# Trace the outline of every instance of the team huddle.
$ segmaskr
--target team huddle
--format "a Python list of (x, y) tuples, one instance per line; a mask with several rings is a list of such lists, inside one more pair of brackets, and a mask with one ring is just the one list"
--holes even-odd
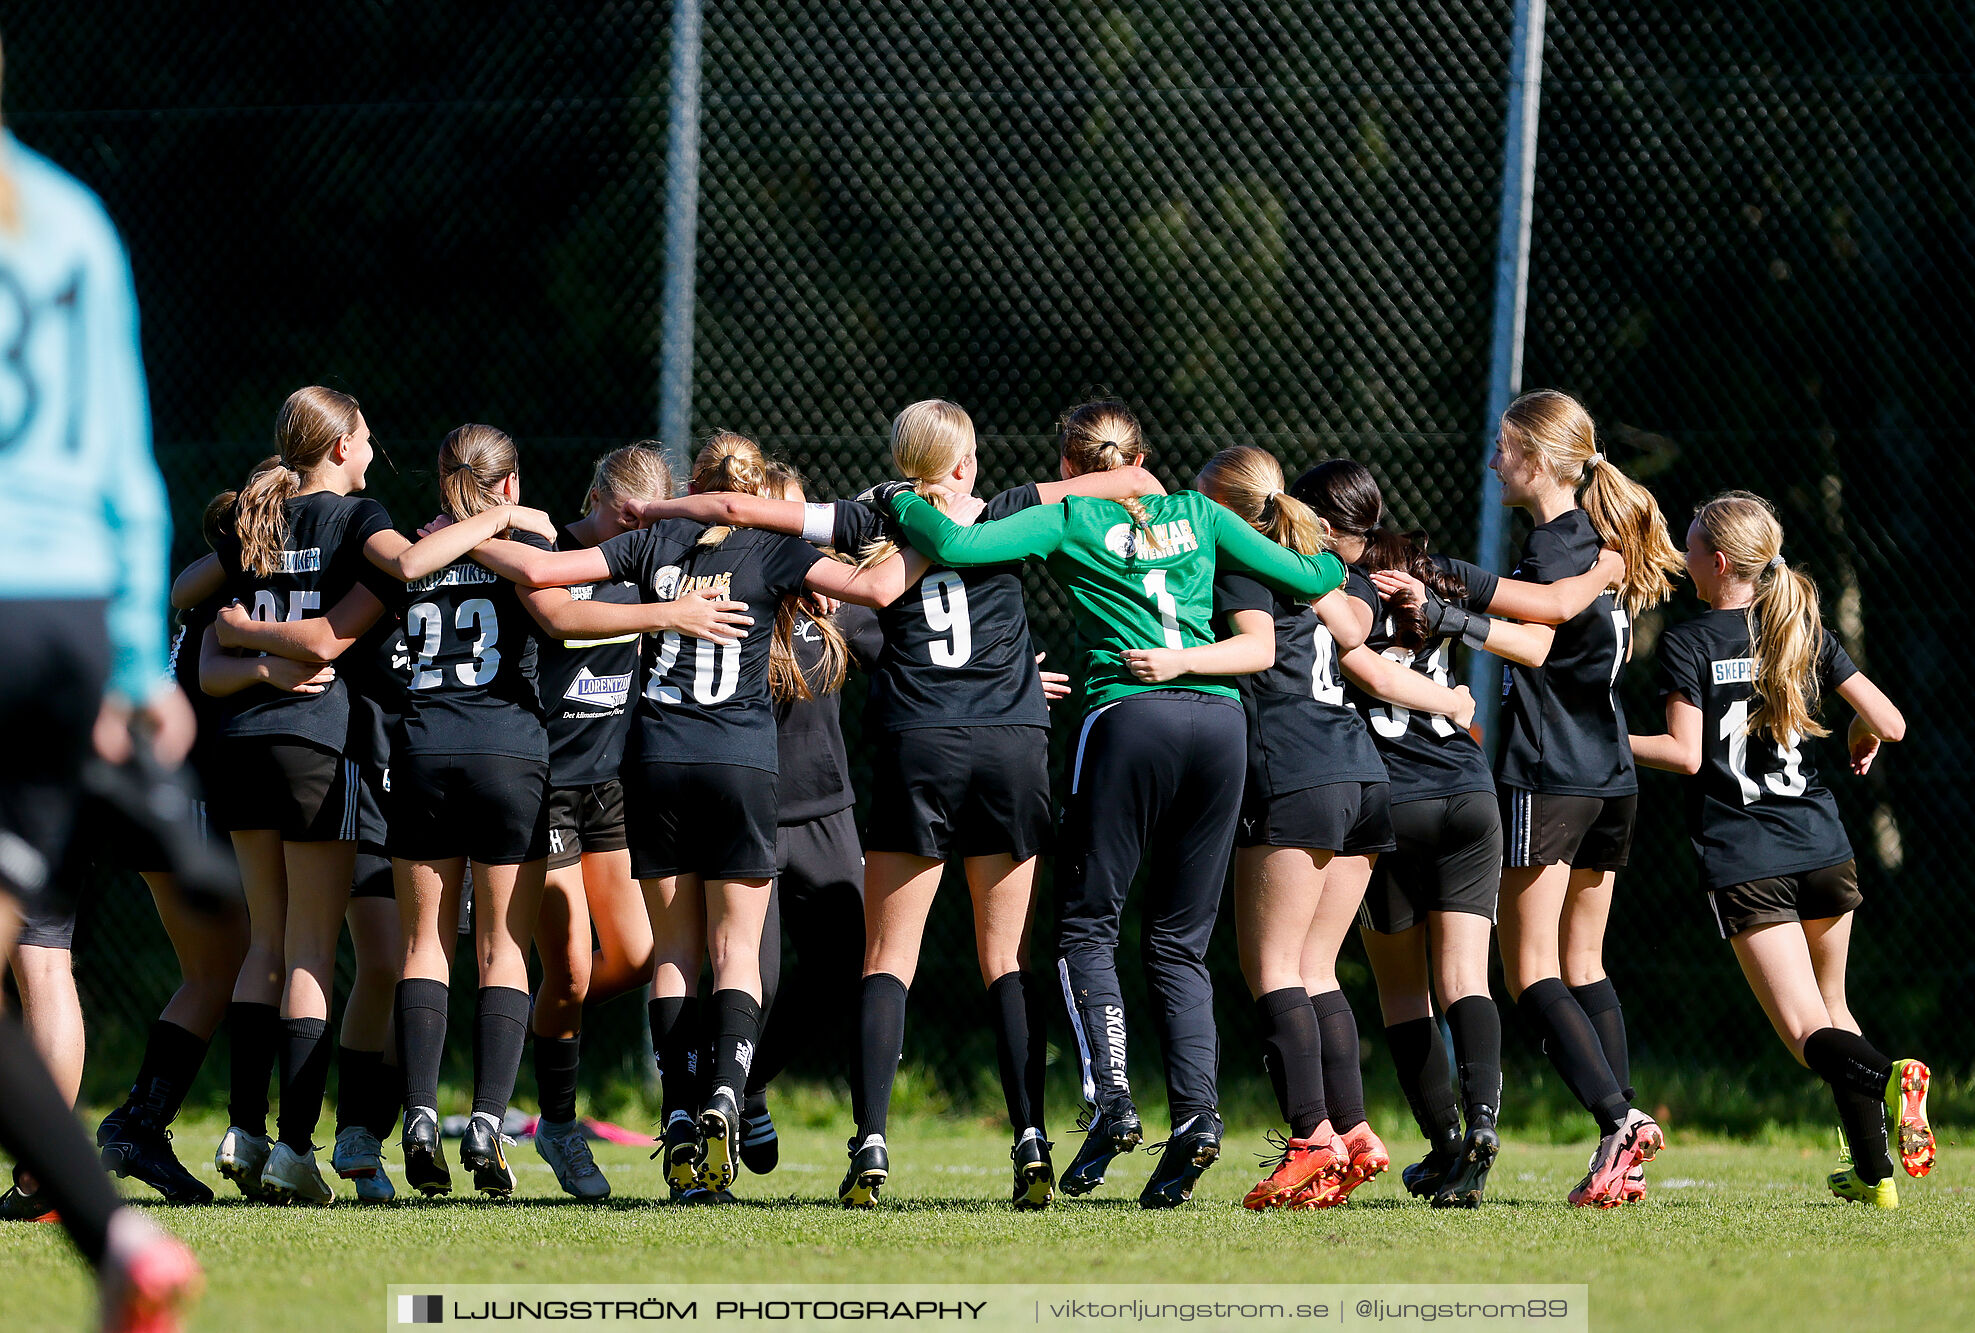
[[(657, 1150), (675, 1201), (718, 1204), (778, 1158), (766, 1089), (798, 1051), (837, 1060), (854, 1096), (843, 1204), (872, 1207), (892, 1174), (886, 1122), (924, 926), (946, 866), (963, 865), (1009, 1123), (1015, 1208), (1093, 1193), (1142, 1141), (1115, 953), (1133, 884), (1171, 1123), (1138, 1201), (1175, 1208), (1222, 1154), (1214, 996), (1205, 960), (1232, 862), (1234, 931), (1284, 1129), (1247, 1208), (1329, 1209), (1392, 1165), (1365, 1112), (1359, 1022), (1337, 981), (1337, 958), (1355, 926), (1375, 975), (1386, 1043), (1426, 1147), (1403, 1184), (1436, 1207), (1479, 1207), (1500, 1145), (1502, 1026), (1488, 976), (1495, 932), (1510, 998), (1602, 1136), (1570, 1204), (1606, 1208), (1641, 1200), (1663, 1135), (1631, 1086), (1624, 1015), (1601, 951), (1637, 816), (1636, 763), (1686, 774), (1685, 813), (1713, 917), (1790, 1052), (1829, 1083), (1848, 1147), (1828, 1186), (1839, 1197), (1896, 1207), (1895, 1173), (1932, 1169), (1924, 1063), (1882, 1055), (1846, 1008), (1843, 979), (1858, 891), (1850, 844), (1805, 749), (1829, 694), (1850, 704), (1849, 767), (1862, 774), (1905, 722), (1821, 623), (1815, 584), (1782, 558), (1783, 531), (1764, 500), (1733, 491), (1703, 505), (1677, 550), (1653, 496), (1601, 456), (1584, 407), (1555, 391), (1524, 394), (1503, 417), (1495, 465), (1505, 498), (1536, 523), (1510, 576), (1429, 551), (1425, 534), (1393, 531), (1372, 472), (1335, 458), (1294, 479), (1263, 449), (1229, 447), (1172, 495), (1147, 471), (1140, 423), (1115, 400), (1078, 405), (1060, 421), (1061, 476), (978, 498), (974, 424), (951, 402), (912, 403), (891, 424), (892, 480), (855, 499), (811, 503), (798, 474), (726, 431), (699, 450), (684, 497), (656, 447), (631, 444), (598, 461), (584, 513), (566, 526), (522, 505), (516, 444), (491, 426), (460, 426), (438, 450), (439, 517), (411, 538), (361, 492), (374, 451), (356, 400), (311, 386), (281, 407), (274, 455), (207, 508), (208, 555), (178, 575), (174, 673), (200, 715), (192, 760), (211, 827), (230, 840), (248, 902), (245, 927), (183, 911), (168, 871), (142, 864), (185, 972), (124, 1102), (97, 1133), (105, 1165), (188, 1203), (213, 1195), (174, 1155), (167, 1129), (221, 1027), (231, 1056), (230, 1121), (216, 1167), (248, 1198), (328, 1204), (335, 1196), (314, 1146), (332, 1064), (339, 1070), (331, 1170), (372, 1203), (395, 1197), (381, 1145), (397, 1131), (405, 1183), (428, 1196), (453, 1191), (438, 1090), (463, 913), (476, 965), (472, 1102), (456, 1155), (474, 1190), (505, 1197), (517, 1186), (502, 1128), (525, 1061), (537, 1082), (536, 1147), (570, 1196), (608, 1198), (575, 1106), (586, 1011), (644, 989), (663, 1100)], [(1708, 608), (1654, 645), (1665, 722), (1632, 735), (1617, 694), (1638, 613), (1670, 598), (1681, 573)], [(1066, 1006), (1086, 1100), (1077, 1150), (1059, 1171), (1043, 1106), (1046, 1016)], [(1020, 573), (1037, 560), (1073, 607), (1076, 657), (1058, 676), (1032, 645)], [(1457, 644), (1506, 660), (1499, 764), (1489, 765), (1451, 662)], [(868, 675), (869, 818), (858, 828), (837, 698), (850, 669)], [(1039, 857), (1052, 857), (1057, 937), (1032, 954)], [(20, 942), (66, 947), (74, 913), (46, 905), (26, 915)], [(348, 924), (358, 969), (338, 1030), (331, 1030), (336, 950)], [(1051, 711), (1076, 710), (1064, 774), (1049, 774)]]

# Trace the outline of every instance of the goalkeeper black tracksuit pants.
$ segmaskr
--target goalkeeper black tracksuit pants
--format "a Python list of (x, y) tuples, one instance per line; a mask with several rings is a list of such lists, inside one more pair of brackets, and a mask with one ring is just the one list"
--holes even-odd
[(1245, 774), (1246, 727), (1239, 701), (1193, 689), (1148, 691), (1096, 708), (1086, 716), (1069, 756), (1070, 774), (1056, 861), (1059, 977), (1078, 1043), (1086, 1099), (1106, 1109), (1128, 1098), (1125, 1018), (1115, 958), (1125, 900), (1142, 862), (1146, 867), (1142, 953), (1157, 1019), (1173, 1126), (1217, 1105), (1218, 1037), (1205, 955), (1214, 928), (1236, 829)]

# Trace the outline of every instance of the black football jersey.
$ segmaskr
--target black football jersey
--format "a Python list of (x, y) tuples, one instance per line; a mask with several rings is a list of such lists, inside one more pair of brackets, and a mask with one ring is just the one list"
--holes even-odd
[[(513, 584), (467, 558), (401, 588), (396, 608), (401, 611), (405, 650), (402, 674), (404, 711), (391, 738), (392, 754), (488, 755), (547, 760), (547, 737), (537, 679), (537, 625)], [(550, 544), (536, 534), (516, 531), (512, 538), (546, 551)]]
[[(1754, 708), (1754, 669), (1747, 616), (1743, 610), (1712, 610), (1668, 630), (1657, 642), (1657, 673), (1661, 698), (1676, 691), (1703, 713), (1703, 758), (1699, 774), (1686, 782), (1685, 812), (1689, 834), (1702, 865), (1704, 888), (1711, 889), (1832, 866), (1853, 856), (1831, 793), (1819, 784), (1807, 743), (1800, 737), (1783, 744), (1767, 735), (1751, 735), (1748, 723)], [(1858, 671), (1831, 631), (1823, 630), (1815, 667), (1819, 698), (1827, 697)]]
[[(885, 648), (874, 672), (865, 715), (867, 725), (884, 730), (954, 726), (1049, 725), (1049, 714), (1034, 659), (1022, 588), (1020, 563), (958, 570), (935, 567), (878, 615)], [(855, 557), (873, 540), (902, 540), (888, 517), (859, 502), (838, 502), (832, 545)], [(989, 499), (979, 521), (1003, 519), (1041, 502), (1033, 484), (1012, 488)]]
[[(1248, 785), (1250, 792), (1272, 797), (1335, 782), (1387, 782), (1387, 773), (1361, 715), (1348, 704), (1335, 640), (1312, 606), (1239, 573), (1226, 572), (1215, 578), (1215, 618), (1224, 629), (1227, 615), (1239, 610), (1270, 611), (1275, 623), (1275, 663), (1269, 670), (1238, 678), (1248, 728)], [(1346, 594), (1370, 606), (1375, 618), (1383, 612), (1375, 588), (1360, 570), (1347, 571)]]
[(196, 606), (179, 613), (177, 625), (170, 640), (168, 666), (173, 678), (192, 706), (196, 723), (195, 740), (186, 761), (203, 780), (217, 754), (216, 741), (223, 731), (227, 713), (225, 700), (204, 694), (199, 685), (199, 661), (205, 632), (214, 622), (221, 607), (226, 604), (223, 594), (217, 594)]
[[(257, 621), (294, 621), (322, 616), (357, 582), (368, 563), (361, 549), (371, 535), (392, 528), (387, 512), (374, 500), (322, 491), (292, 498), (285, 506), (289, 534), (276, 572), (263, 578), (241, 567), (241, 543), (228, 531), (215, 548), (225, 574), (224, 595), (227, 601), (239, 601)], [(225, 730), (231, 736), (289, 736), (340, 752), (349, 726), (349, 694), (340, 677), (319, 694), (297, 694), (258, 684), (229, 697)]]
[[(619, 772), (636, 689), (641, 635), (633, 634), (597, 640), (561, 640), (541, 634), (540, 680), (542, 701), (547, 711), (552, 786), (559, 788), (586, 786), (614, 779)], [(632, 606), (643, 601), (638, 585), (628, 580), (611, 580), (569, 587), (572, 598)], [(556, 549), (565, 551), (583, 549), (583, 543), (564, 526)]]
[[(1503, 715), (1505, 734), (1498, 775), (1502, 784), (1521, 789), (1565, 795), (1612, 797), (1636, 793), (1637, 783), (1624, 714), (1615, 685), (1630, 653), (1632, 630), (1627, 614), (1608, 590), (1576, 617), (1558, 627), (1544, 667), (1505, 666)], [(1575, 508), (1532, 530), (1511, 577), (1540, 585), (1587, 572), (1596, 562), (1603, 544), (1585, 511)], [(1474, 609), (1486, 611), (1488, 606), (1470, 601)]]
[[(1486, 755), (1473, 736), (1445, 715), (1420, 712), (1372, 696), (1347, 681), (1346, 698), (1368, 722), (1374, 743), (1390, 777), (1392, 802), (1439, 798), (1465, 793), (1493, 791), (1495, 786)], [(1392, 616), (1381, 613), (1367, 638), (1365, 646), (1446, 688), (1455, 686), (1450, 664), (1457, 637), (1446, 635), (1431, 638), (1416, 652), (1395, 644)], [(1460, 604), (1477, 607), (1491, 596), (1498, 579), (1493, 574), (1462, 562), (1434, 555), (1434, 561), (1463, 579), (1469, 594)]]
[(412, 655), (401, 619), (388, 609), (370, 629), (342, 655), (336, 666), (352, 690), (350, 739), (346, 755), (363, 768), (367, 778), (380, 786), (390, 764), (390, 736), (398, 730), (405, 710)]
[[(840, 692), (819, 693), (823, 640), (806, 607), (799, 607), (792, 629), (792, 642), (796, 660), (811, 688), (814, 698), (775, 701), (779, 762), (779, 820), (785, 826), (807, 822), (843, 810), (855, 803), (841, 721)], [(884, 646), (877, 614), (869, 608), (845, 603), (835, 615), (836, 626), (845, 638), (853, 664), (869, 672), (875, 664)]]
[(642, 693), (634, 711), (626, 762), (719, 763), (778, 771), (777, 742), (773, 706), (767, 682), (773, 624), (781, 599), (804, 591), (806, 575), (824, 553), (798, 537), (737, 527), (716, 547), (697, 546), (698, 526), (673, 521), (615, 537), (600, 546), (613, 578), (632, 582), (646, 601), (668, 601), (709, 587), (746, 606), (753, 622), (739, 643), (723, 645), (667, 631), (647, 646)]

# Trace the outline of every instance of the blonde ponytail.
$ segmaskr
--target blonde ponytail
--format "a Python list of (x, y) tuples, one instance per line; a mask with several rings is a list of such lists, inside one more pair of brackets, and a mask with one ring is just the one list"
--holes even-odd
[[(1106, 399), (1085, 403), (1068, 410), (1059, 421), (1059, 450), (1070, 476), (1117, 470), (1138, 464), (1145, 454), (1141, 427), (1135, 415), (1118, 399)], [(1116, 501), (1126, 509), (1140, 530), (1150, 528), (1151, 517), (1139, 498), (1131, 497)]]
[(1668, 599), (1672, 592), (1671, 576), (1684, 568), (1680, 551), (1672, 544), (1665, 519), (1650, 491), (1627, 476), (1598, 451), (1594, 423), (1583, 405), (1569, 395), (1548, 389), (1522, 394), (1505, 411), (1500, 425), (1503, 438), (1537, 460), (1543, 470), (1558, 481), (1582, 492), (1581, 504), (1604, 544), (1617, 549), (1625, 561), (1625, 574), (1617, 589), (1617, 598), (1633, 616)]
[[(767, 494), (767, 464), (760, 447), (750, 439), (732, 431), (716, 430), (694, 460), (692, 479), (694, 488), (700, 492), (725, 492), (760, 496)], [(734, 530), (729, 526), (716, 526), (705, 529), (696, 546), (707, 548), (719, 547)]]
[[(890, 453), (897, 476), (913, 483), (914, 493), (944, 514), (949, 512), (947, 494), (941, 485), (977, 448), (976, 431), (970, 415), (958, 405), (940, 398), (910, 403), (895, 416), (890, 426)], [(861, 570), (880, 564), (898, 551), (897, 544), (888, 540), (869, 541), (857, 554), (856, 566)]]
[(1282, 469), (1274, 456), (1254, 446), (1237, 446), (1218, 453), (1203, 466), (1196, 479), (1195, 487), (1279, 544), (1304, 555), (1314, 554), (1330, 548), (1332, 534), (1329, 525), (1301, 500), (1285, 491)]
[(1698, 508), (1695, 519), (1709, 548), (1725, 557), (1730, 577), (1753, 585), (1755, 596), (1746, 614), (1754, 663), (1754, 705), (1748, 729), (1784, 745), (1829, 734), (1815, 717), (1819, 704), (1816, 665), (1822, 634), (1820, 598), (1814, 581), (1782, 560), (1782, 528), (1769, 502), (1747, 491), (1728, 491)]

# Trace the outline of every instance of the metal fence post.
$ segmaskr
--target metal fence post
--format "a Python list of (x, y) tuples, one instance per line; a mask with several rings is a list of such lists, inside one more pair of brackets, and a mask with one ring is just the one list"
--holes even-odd
[[(1505, 562), (1506, 515), (1500, 501), (1500, 481), (1487, 465), (1494, 448), (1495, 425), (1521, 387), (1533, 197), (1547, 0), (1516, 0), (1512, 30), (1507, 103), (1503, 140), (1503, 169), (1488, 398), (1481, 434), (1479, 539), (1476, 560), (1482, 566), (1501, 573)], [(1468, 686), (1478, 702), (1476, 716), (1491, 747), (1496, 743), (1496, 719), (1500, 697), (1499, 663), (1492, 655), (1478, 652), (1471, 655)]]
[(700, 0), (675, 0), (671, 36), (671, 62), (665, 196), (664, 270), (659, 385), (658, 431), (676, 478), (687, 476), (691, 427), (696, 244), (699, 163), (702, 6)]

